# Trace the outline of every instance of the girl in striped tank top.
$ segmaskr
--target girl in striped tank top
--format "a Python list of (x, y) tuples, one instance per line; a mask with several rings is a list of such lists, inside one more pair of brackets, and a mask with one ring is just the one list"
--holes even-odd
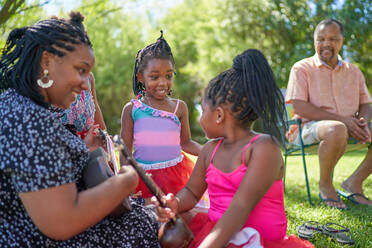
[[(133, 90), (137, 98), (126, 104), (123, 109), (121, 124), (121, 136), (129, 149), (134, 148), (134, 157), (145, 170), (151, 175), (153, 179), (165, 193), (177, 193), (186, 184), (194, 166), (193, 162), (183, 154), (182, 150), (193, 155), (198, 155), (201, 149), (201, 145), (191, 139), (188, 116), (188, 111), (186, 103), (182, 100), (170, 98), (170, 94), (173, 82), (173, 76), (175, 72), (174, 65), (174, 61), (171, 49), (164, 38), (161, 30), (161, 35), (156, 42), (146, 47), (138, 52), (136, 58), (133, 76)], [(142, 191), (142, 197), (147, 201), (152, 196), (141, 180), (136, 190), (136, 192)], [(124, 158), (121, 158), (121, 165), (126, 162)]]

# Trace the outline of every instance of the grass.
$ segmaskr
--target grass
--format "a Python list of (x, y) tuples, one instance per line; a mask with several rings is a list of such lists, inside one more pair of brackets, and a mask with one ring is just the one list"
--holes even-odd
[[(321, 223), (334, 222), (350, 228), (355, 244), (351, 247), (362, 247), (368, 248), (372, 247), (372, 208), (364, 206), (356, 205), (348, 201), (344, 201), (351, 209), (344, 211), (330, 208), (323, 205), (318, 198), (318, 189), (317, 185), (319, 178), (319, 167), (317, 155), (308, 155), (306, 158), (312, 198), (313, 202), (312, 206), (308, 203), (303, 169), (301, 156), (292, 157), (288, 157), (287, 162), (286, 190), (285, 195), (285, 205), (288, 222), (288, 229), (287, 234), (296, 234), (296, 227), (306, 221), (313, 220)], [(351, 174), (364, 158), (365, 151), (353, 151), (344, 155), (337, 165), (334, 174), (334, 184), (336, 188), (340, 189), (341, 182)], [(310, 241), (317, 247), (325, 247), (329, 248), (338, 247), (346, 247), (334, 242), (324, 235), (318, 234)], [(364, 183), (364, 193), (371, 198), (372, 196), (372, 175)]]

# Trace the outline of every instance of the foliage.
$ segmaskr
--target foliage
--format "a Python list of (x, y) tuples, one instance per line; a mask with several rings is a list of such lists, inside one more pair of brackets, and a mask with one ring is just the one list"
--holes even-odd
[(339, 1), (325, 0), (314, 1), (304, 0), (265, 0), (261, 1), (253, 0), (238, 0), (234, 1), (218, 0), (214, 1), (208, 0), (199, 1), (193, 0), (185, 0), (182, 4), (171, 10), (164, 21), (175, 37), (177, 43), (185, 43), (185, 37), (188, 42), (188, 47), (193, 48), (184, 53), (180, 50), (183, 58), (197, 58), (189, 60), (187, 67), (190, 73), (204, 80), (209, 80), (223, 70), (230, 66), (233, 57), (247, 48), (256, 48), (264, 52), (272, 67), (281, 88), (287, 85), (290, 68), (296, 61), (314, 54), (313, 41), (313, 34), (316, 24), (324, 18), (337, 18), (345, 23), (346, 30), (344, 56), (357, 63), (360, 67), (369, 81), (371, 77), (370, 71), (371, 55), (371, 36), (370, 27), (372, 23), (372, 6), (365, 0), (346, 1), (342, 6)]
[(357, 1), (345, 1), (343, 8), (339, 12), (340, 19), (342, 20), (345, 25), (345, 43), (348, 53), (348, 57), (357, 64), (364, 74), (367, 82), (367, 85), (370, 89), (372, 86), (372, 34), (371, 30), (372, 20), (372, 6), (371, 1), (367, 0), (361, 0)]
[(1, 0), (0, 3), (1, 8), (0, 11), (0, 24), (2, 24), (6, 22), (9, 18), (16, 13), (19, 8), (23, 5), (25, 1), (23, 0)]
[(142, 36), (143, 29), (141, 30), (142, 23), (141, 18), (131, 15), (122, 13), (120, 5), (107, 0), (91, 4), (91, 1), (83, 1), (81, 11), (86, 17), (85, 24), (94, 48), (96, 59), (94, 71), (96, 82), (96, 94), (108, 128), (111, 133), (119, 133), (121, 122), (121, 112), (124, 105), (134, 97), (132, 89), (132, 74), (134, 65), (134, 61), (137, 51), (145, 45)]
[[(193, 137), (203, 141), (203, 135), (198, 122), (199, 113), (194, 106), (200, 102), (202, 90), (211, 78), (232, 65), (232, 59), (247, 48), (259, 48), (268, 59), (280, 87), (286, 87), (291, 66), (297, 61), (314, 54), (313, 41), (313, 32), (317, 23), (324, 18), (334, 17), (341, 20), (345, 25), (345, 40), (342, 56), (358, 65), (366, 77), (368, 87), (372, 82), (372, 34), (370, 30), (372, 19), (372, 6), (368, 0), (256, 0), (189, 0), (177, 1), (174, 6), (154, 5), (146, 11), (138, 11), (144, 0), (121, 1), (97, 0), (93, 1), (81, 0), (79, 9), (86, 17), (85, 23), (94, 46), (96, 57), (95, 73), (97, 94), (109, 131), (115, 133), (119, 132), (121, 111), (124, 104), (134, 97), (131, 88), (131, 81), (134, 59), (138, 50), (156, 39), (159, 35), (159, 30), (163, 28), (165, 37), (172, 48), (175, 58), (177, 74), (175, 78), (173, 96), (185, 100), (189, 107), (191, 128)], [(0, 43), (5, 41), (5, 36), (12, 28), (31, 24), (45, 15), (41, 9), (18, 13), (7, 21)], [(163, 19), (155, 16), (152, 9), (165, 9)], [(126, 9), (131, 4), (137, 4), (137, 8)], [(36, 0), (27, 3), (44, 3)], [(65, 11), (61, 9), (61, 15), (66, 15)], [(5, 1), (0, 0), (0, 8)]]
[[(45, 14), (40, 6), (46, 3), (40, 3), (40, 1), (29, 1), (28, 4), (30, 5), (22, 4), (18, 5), (18, 3), (25, 1), (0, 0), (0, 29), (2, 30), (2, 34), (0, 37), (0, 44), (3, 44), (7, 37), (9, 33), (12, 29), (31, 25), (41, 19)], [(6, 2), (11, 2), (18, 7), (16, 10), (12, 9), (13, 10), (6, 10)], [(1, 16), (1, 12), (6, 12), (2, 18)]]
[(16, 0), (0, 0), (0, 26), (3, 26), (10, 19), (15, 15), (21, 14), (28, 11), (33, 10), (39, 9), (42, 6), (49, 3), (50, 0), (40, 1), (34, 1)]

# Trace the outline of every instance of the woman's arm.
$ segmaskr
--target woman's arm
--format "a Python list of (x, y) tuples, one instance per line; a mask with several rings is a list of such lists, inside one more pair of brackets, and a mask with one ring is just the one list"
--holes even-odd
[(120, 169), (120, 174), (111, 177), (102, 183), (94, 187), (78, 193), (75, 183), (72, 183), (32, 192), (19, 193), (21, 200), (27, 212), (35, 224), (41, 232), (50, 238), (58, 240), (67, 240), (80, 233), (97, 223), (106, 216), (128, 196), (133, 192), (138, 183), (138, 178), (136, 172), (130, 167), (126, 167)]
[[(124, 143), (130, 151), (132, 151), (133, 143), (133, 127), (132, 110), (133, 106), (131, 102), (128, 102), (124, 107), (122, 112), (121, 121), (121, 129), (120, 133), (122, 140), (123, 138)], [(128, 164), (125, 158), (123, 157), (121, 153), (120, 154), (120, 165), (124, 164)]]
[(99, 124), (99, 125), (102, 130), (106, 130), (106, 127), (102, 113), (102, 112), (98, 103), (97, 96), (96, 98), (95, 83), (95, 79), (93, 73), (91, 72), (88, 77), (90, 81), (91, 87), (91, 92), (92, 94), (95, 107), (95, 114), (94, 119), (95, 123)]
[(191, 136), (189, 124), (188, 110), (187, 106), (185, 102), (180, 100), (179, 105), (179, 109), (180, 117), (179, 117), (181, 124), (181, 137), (180, 135), (181, 142), (181, 146), (182, 150), (190, 154), (197, 156), (201, 150), (202, 146), (198, 143), (191, 139)]
[(224, 247), (233, 236), (234, 234), (238, 232), (245, 223), (250, 213), (268, 190), (276, 179), (281, 175), (283, 165), (283, 161), (280, 149), (270, 137), (262, 137), (253, 144), (251, 149), (248, 149), (245, 154), (246, 163), (248, 168), (238, 189), (233, 198), (231, 203), (225, 213), (219, 220), (210, 233), (203, 241), (199, 247), (201, 248), (210, 247)]

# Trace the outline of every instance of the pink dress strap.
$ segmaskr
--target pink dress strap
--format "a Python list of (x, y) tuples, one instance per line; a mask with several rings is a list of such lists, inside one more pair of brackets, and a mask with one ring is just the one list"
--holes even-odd
[(176, 107), (173, 114), (176, 115), (177, 109), (178, 111), (179, 103), (179, 98), (177, 101)]
[(223, 140), (223, 138), (221, 138), (214, 149), (214, 150), (210, 159), (210, 164), (212, 164), (212, 161), (217, 150), (218, 150), (218, 146), (219, 147)]
[(249, 143), (244, 147), (242, 154), (242, 165), (243, 163), (245, 166), (244, 160), (245, 162), (245, 158), (244, 156), (245, 152), (249, 145), (256, 141), (261, 135), (262, 134), (257, 134), (257, 135), (253, 137)]

